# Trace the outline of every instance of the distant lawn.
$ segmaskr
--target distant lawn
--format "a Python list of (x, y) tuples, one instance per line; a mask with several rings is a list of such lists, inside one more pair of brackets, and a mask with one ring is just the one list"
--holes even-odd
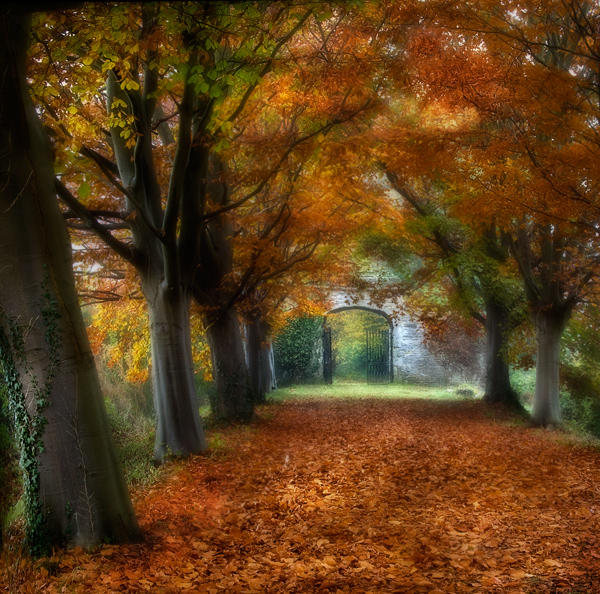
[[(271, 401), (283, 401), (293, 399), (313, 398), (322, 399), (349, 398), (416, 398), (441, 400), (454, 399), (461, 399), (466, 397), (457, 392), (458, 386), (444, 387), (436, 387), (396, 383), (386, 384), (369, 384), (364, 383), (335, 383), (331, 385), (296, 385), (278, 389), (268, 396)], [(476, 387), (468, 387), (477, 395), (478, 391)]]

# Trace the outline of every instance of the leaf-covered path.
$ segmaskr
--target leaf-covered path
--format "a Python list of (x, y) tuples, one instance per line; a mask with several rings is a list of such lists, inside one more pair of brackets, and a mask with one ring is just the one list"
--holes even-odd
[(529, 429), (500, 419), (476, 403), (417, 400), (294, 401), (263, 409), (263, 418), (252, 427), (228, 429), (212, 439), (218, 447), (213, 454), (173, 466), (160, 483), (136, 495), (136, 508), (147, 539), (143, 545), (104, 548), (90, 555), (76, 550), (37, 564), (22, 591), (37, 592), (201, 592), (212, 593), (347, 592), (448, 593), (474, 592), (587, 594), (600, 591), (600, 452), (570, 445), (559, 434)]

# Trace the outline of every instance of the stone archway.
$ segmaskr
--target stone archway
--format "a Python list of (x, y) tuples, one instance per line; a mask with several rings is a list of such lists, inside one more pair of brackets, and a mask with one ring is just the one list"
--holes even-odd
[(451, 379), (452, 373), (438, 358), (429, 351), (423, 340), (423, 332), (418, 322), (411, 319), (408, 315), (394, 313), (398, 306), (393, 303), (385, 303), (380, 307), (375, 306), (369, 302), (368, 297), (363, 296), (358, 299), (342, 290), (330, 292), (330, 302), (331, 306), (326, 315), (338, 313), (349, 310), (361, 310), (380, 315), (387, 321), (390, 329), (391, 375), (392, 381), (427, 384), (447, 384)]
[(391, 315), (387, 313), (383, 310), (372, 306), (364, 305), (345, 305), (341, 306), (337, 306), (327, 311), (325, 315), (336, 314), (344, 311), (353, 310), (361, 310), (380, 315), (386, 319), (391, 329), (393, 326), (393, 321)]
[(350, 311), (362, 311), (376, 315), (384, 320), (387, 325), (386, 329), (364, 328), (364, 356), (363, 363), (366, 367), (366, 383), (391, 383), (393, 379), (393, 333), (394, 327), (392, 317), (383, 310), (368, 305), (343, 305), (331, 309), (325, 314), (323, 340), (323, 380), (330, 385), (333, 381), (333, 352), (334, 352), (331, 328), (327, 323), (327, 316)]

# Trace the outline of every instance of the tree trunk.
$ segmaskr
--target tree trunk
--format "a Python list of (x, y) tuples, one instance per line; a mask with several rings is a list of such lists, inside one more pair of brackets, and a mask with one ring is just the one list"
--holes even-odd
[(490, 403), (499, 403), (511, 405), (519, 405), (518, 396), (511, 386), (509, 368), (504, 350), (506, 338), (508, 311), (501, 305), (490, 302), (486, 304), (486, 339), (487, 343), (486, 356), (486, 377), (484, 401)]
[(261, 372), (262, 374), (261, 363), (261, 322), (259, 313), (255, 313), (250, 316), (249, 321), (245, 324), (246, 332), (247, 358), (248, 364), (249, 381), (253, 402), (256, 404), (262, 404), (265, 400), (265, 394), (262, 389)]
[(218, 315), (209, 313), (206, 317), (207, 336), (211, 352), (213, 368), (213, 375), (216, 386), (216, 393), (211, 404), (212, 413), (216, 420), (228, 422), (237, 421), (248, 422), (253, 416), (253, 406), (243, 345), (239, 318), (235, 309)]
[(277, 388), (274, 367), (274, 358), (272, 344), (269, 340), (269, 342), (263, 342), (259, 355), (261, 390), (262, 394), (267, 395)]
[(274, 363), (272, 353), (272, 346), (270, 340), (270, 329), (269, 324), (262, 319), (259, 313), (252, 314), (249, 321), (246, 325), (246, 339), (248, 359), (248, 369), (253, 400), (255, 404), (265, 404), (267, 395), (274, 389)]
[(203, 452), (208, 448), (199, 414), (192, 358), (189, 304), (189, 300), (180, 294), (172, 294), (160, 280), (143, 284), (148, 305), (152, 359), (152, 374), (154, 398), (157, 421), (154, 457), (159, 464), (169, 455), (180, 457)]
[(532, 414), (532, 421), (536, 424), (543, 426), (557, 426), (562, 423), (559, 390), (560, 341), (567, 319), (558, 316), (553, 312), (540, 311), (535, 314), (535, 322), (537, 346), (536, 375), (536, 386)]
[(29, 39), (29, 18), (13, 14), (10, 8), (0, 10), (0, 156), (0, 354), (14, 423), (20, 447), (26, 497), (26, 523), (28, 543), (34, 555), (44, 553), (44, 545), (75, 545), (90, 547), (109, 539), (116, 542), (139, 540), (140, 533), (114, 446), (95, 367), (75, 289), (71, 258), (71, 248), (65, 224), (54, 193), (54, 175), (49, 144), (29, 97), (25, 81), (27, 47)]

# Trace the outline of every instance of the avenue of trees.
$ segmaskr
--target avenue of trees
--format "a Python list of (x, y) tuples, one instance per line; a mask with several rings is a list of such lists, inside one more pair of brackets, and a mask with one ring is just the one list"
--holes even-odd
[(535, 6), (518, 0), (503, 3), (369, 0), (361, 2), (139, 2), (58, 4), (51, 10), (28, 13), (10, 3), (0, 9), (1, 88), (0, 221), (0, 370), (8, 421), (19, 449), (26, 496), (27, 535), (32, 553), (61, 542), (89, 547), (105, 540), (133, 541), (141, 537), (114, 447), (80, 303), (98, 303), (89, 334), (96, 349), (123, 322), (121, 336), (136, 337), (135, 374), (150, 370), (156, 418), (154, 461), (200, 453), (208, 448), (198, 408), (196, 374), (199, 365), (214, 384), (210, 414), (220, 422), (248, 422), (273, 385), (269, 346), (286, 321), (326, 311), (327, 285), (351, 285), (359, 268), (357, 252), (387, 263), (401, 279), (393, 290), (434, 335), (444, 324), (484, 335), (486, 347), (485, 401), (519, 406), (518, 394), (511, 384), (510, 362), (529, 331), (535, 338), (536, 384), (531, 421), (542, 426), (561, 425), (559, 368), (563, 333), (567, 332), (571, 357), (588, 366), (598, 322), (595, 287), (598, 271), (600, 119), (600, 12), (595, 5), (577, 0), (547, 0)]

